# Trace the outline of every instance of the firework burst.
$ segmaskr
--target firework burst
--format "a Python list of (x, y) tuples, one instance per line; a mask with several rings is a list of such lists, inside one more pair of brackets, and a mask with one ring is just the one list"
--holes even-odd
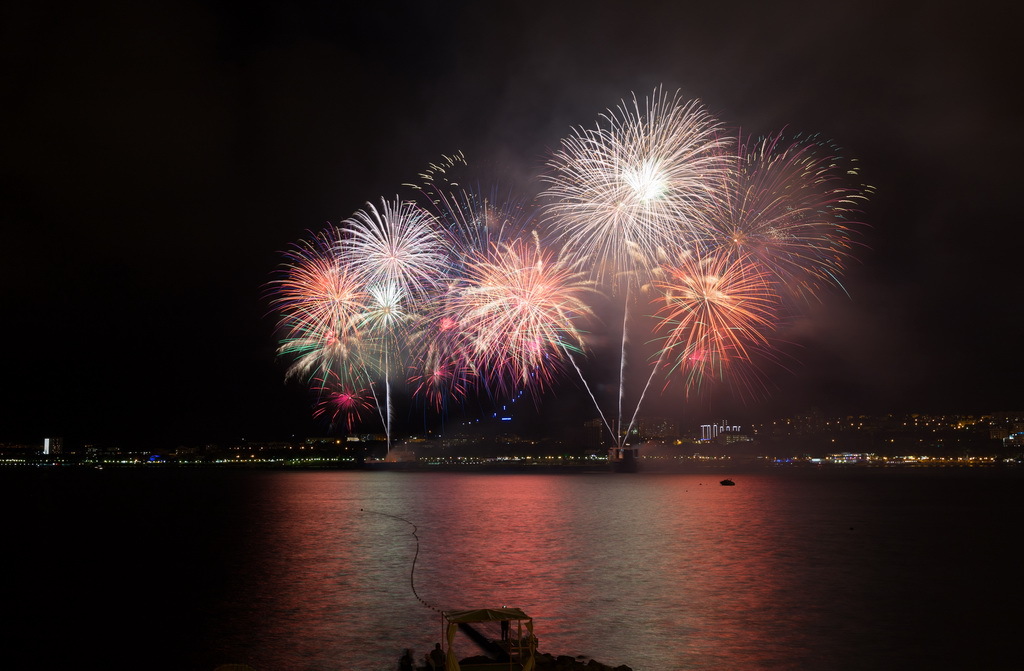
[(391, 376), (398, 365), (405, 342), (404, 335), (420, 304), (427, 303), (438, 288), (448, 266), (448, 247), (436, 219), (428, 212), (414, 203), (397, 198), (393, 201), (382, 200), (380, 210), (370, 203), (343, 223), (347, 235), (342, 248), (343, 261), (354, 274), (361, 279), (371, 297), (358, 325), (370, 338), (370, 348), (377, 371), (383, 379), (385, 399), (381, 413), (390, 446), (392, 417)]
[(344, 243), (343, 251), (345, 262), (363, 281), (366, 286), (390, 286), (413, 299), (425, 299), (436, 289), (448, 263), (447, 247), (436, 220), (431, 214), (414, 203), (397, 199), (393, 202), (383, 200), (380, 211), (369, 202), (364, 210), (359, 210), (343, 223), (348, 236)]
[(448, 290), (438, 295), (418, 321), (417, 326), (409, 338), (410, 350), (414, 354), (409, 365), (408, 383), (413, 387), (414, 396), (425, 399), (428, 404), (439, 410), (445, 407), (449, 399), (462, 400), (477, 377), (477, 369), (470, 339), (463, 326), (457, 319), (457, 282), (452, 282)]
[(643, 284), (659, 258), (670, 257), (686, 247), (704, 225), (704, 213), (718, 197), (715, 189), (727, 176), (728, 165), (722, 154), (729, 141), (721, 135), (719, 123), (696, 102), (685, 103), (658, 90), (641, 105), (636, 97), (604, 115), (594, 129), (576, 128), (549, 162), (548, 188), (543, 195), (550, 204), (546, 215), (564, 241), (568, 253), (594, 267), (595, 278), (616, 287), (626, 284)]
[(427, 404), (439, 411), (446, 407), (450, 399), (458, 401), (463, 400), (475, 377), (475, 370), (470, 359), (448, 349), (441, 343), (427, 348), (423, 359), (410, 374), (408, 380), (413, 389), (413, 394), (426, 400)]
[(368, 299), (364, 311), (360, 316), (357, 325), (364, 341), (364, 360), (368, 368), (374, 369), (379, 377), (390, 378), (394, 363), (401, 358), (406, 348), (408, 334), (418, 320), (419, 316), (409, 310), (410, 303), (401, 288), (394, 284), (386, 283), (367, 288)]
[(836, 285), (853, 248), (858, 205), (865, 199), (867, 190), (850, 185), (849, 178), (857, 174), (853, 167), (844, 167), (834, 148), (815, 138), (800, 138), (786, 142), (781, 133), (754, 141), (741, 143), (736, 154), (731, 178), (722, 182), (720, 191), (725, 195), (710, 212), (710, 225), (706, 230), (705, 245), (726, 250), (735, 259), (743, 257), (750, 263), (756, 263), (761, 271), (796, 294), (812, 295), (824, 285)]
[(321, 233), (299, 242), (285, 254), (286, 260), (278, 279), (271, 283), (271, 304), (280, 314), (278, 325), (281, 335), (278, 354), (293, 359), (288, 371), (288, 376), (303, 376), (316, 373), (324, 377), (329, 370), (349, 381), (358, 375), (363, 340), (358, 329), (369, 299), (357, 277), (340, 261), (339, 252), (342, 235), (338, 229), (331, 227)]
[[(745, 379), (755, 359), (772, 353), (769, 333), (800, 304), (791, 297), (812, 298), (829, 285), (836, 286), (856, 244), (858, 208), (872, 189), (847, 184), (854, 174), (831, 146), (814, 138), (785, 139), (781, 133), (755, 141), (735, 141), (700, 104), (656, 89), (650, 97), (625, 99), (589, 128), (574, 128), (548, 162), (540, 217), (535, 219), (533, 205), (508, 193), (467, 189), (459, 176), (468, 165), (461, 151), (429, 166), (415, 186), (417, 203), (396, 198), (368, 204), (345, 221), (293, 246), (270, 290), (271, 304), (279, 316), (279, 355), (289, 359), (288, 377), (304, 376), (320, 398), (315, 414), (351, 428), (365, 409), (376, 408), (385, 425), (390, 450), (392, 377), (402, 372), (413, 395), (439, 411), (473, 391), (505, 396), (524, 388), (539, 395), (570, 365), (575, 369), (618, 447), (623, 445), (657, 373), (682, 382), (688, 395), (712, 381)], [(575, 356), (583, 352), (582, 322), (592, 319), (599, 285), (610, 305), (621, 300), (621, 324), (612, 320), (609, 342), (619, 337), (618, 416), (614, 422), (605, 413)], [(627, 351), (638, 328), (658, 346), (630, 422), (624, 422)], [(636, 306), (640, 294), (655, 295), (653, 313), (637, 319)]]
[(534, 215), (523, 198), (518, 197), (511, 192), (502, 193), (495, 186), (485, 195), (482, 190), (474, 191), (463, 189), (447, 193), (435, 192), (433, 203), (449, 237), (454, 254), (452, 273), (459, 274), (469, 255), (487, 249), (493, 244), (498, 244), (528, 235), (534, 222)]
[(774, 327), (777, 302), (777, 297), (763, 271), (747, 257), (718, 252), (710, 254), (691, 254), (683, 256), (675, 265), (662, 267), (663, 277), (652, 284), (658, 292), (655, 333), (659, 335), (662, 347), (657, 356), (670, 373), (682, 374), (688, 393), (708, 380), (724, 378), (726, 373), (737, 365), (750, 363), (753, 351), (765, 351), (771, 347), (766, 333)]
[(330, 371), (324, 378), (314, 378), (313, 387), (318, 399), (317, 405), (313, 413), (314, 417), (324, 417), (329, 419), (332, 425), (343, 425), (349, 433), (357, 421), (361, 419), (362, 411), (372, 409), (374, 404), (368, 389), (356, 389), (343, 385), (334, 372)]
[[(490, 260), (511, 241), (526, 235), (533, 223), (533, 212), (524, 199), (493, 185), (489, 190), (461, 188), (451, 180), (456, 166), (450, 166), (444, 180), (433, 179), (419, 190), (444, 230), (451, 248), (451, 262), (447, 270), (446, 287), (423, 306), (413, 337), (409, 338), (411, 358), (408, 382), (415, 388), (414, 394), (439, 410), (445, 407), (449, 399), (461, 401), (473, 386), (501, 393), (507, 392), (482, 375), (482, 362), (488, 360), (478, 336), (468, 330), (473, 322), (464, 316), (467, 302), (464, 296), (479, 273), (481, 260)], [(482, 326), (483, 320), (477, 320), (476, 327)], [(493, 373), (494, 361), (488, 361)], [(507, 379), (515, 376), (498, 376)]]
[(414, 316), (406, 310), (405, 294), (399, 286), (391, 283), (384, 283), (379, 285), (370, 286), (367, 291), (370, 298), (359, 321), (359, 327), (367, 329), (371, 332), (386, 334), (397, 334)]
[(581, 352), (582, 336), (577, 326), (578, 321), (593, 314), (583, 297), (592, 290), (592, 284), (575, 265), (563, 262), (542, 249), (536, 236), (532, 241), (516, 240), (491, 246), (487, 252), (477, 254), (467, 266), (465, 283), (456, 290), (454, 321), (460, 325), (469, 338), (476, 367), (486, 375), (488, 381), (504, 391), (516, 386), (538, 389), (544, 387), (569, 352)]

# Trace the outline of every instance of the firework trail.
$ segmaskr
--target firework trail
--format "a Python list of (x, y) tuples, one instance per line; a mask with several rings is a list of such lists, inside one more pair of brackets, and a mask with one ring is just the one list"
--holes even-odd
[(429, 189), (445, 191), (458, 186), (456, 175), (461, 168), (469, 167), (463, 151), (459, 150), (450, 156), (442, 155), (440, 160), (430, 163), (424, 171), (418, 174), (420, 182), (416, 183), (405, 183), (401, 186), (423, 191)]
[[(688, 252), (704, 232), (706, 211), (714, 208), (720, 186), (729, 179), (729, 166), (725, 151), (731, 141), (721, 133), (721, 125), (698, 104), (656, 90), (642, 105), (636, 97), (604, 115), (594, 129), (575, 129), (549, 163), (548, 187), (543, 195), (549, 203), (546, 220), (553, 225), (569, 256), (593, 268), (593, 277), (616, 293), (624, 292), (618, 395), (618, 426), (622, 428), (630, 296), (649, 282), (660, 261)], [(618, 445), (629, 432), (611, 431)]]
[(855, 168), (845, 166), (833, 147), (815, 137), (797, 138), (788, 142), (781, 133), (753, 141), (741, 142), (733, 159), (734, 166), (730, 178), (722, 182), (720, 191), (724, 196), (709, 213), (710, 226), (705, 231), (704, 246), (725, 249), (735, 259), (742, 257), (794, 295), (813, 296), (824, 285), (839, 285), (839, 278), (854, 246), (857, 208), (870, 190), (851, 186), (847, 180), (858, 173)]
[(343, 223), (346, 235), (342, 247), (342, 261), (364, 283), (371, 298), (358, 324), (359, 329), (371, 339), (371, 346), (385, 389), (381, 418), (384, 423), (387, 437), (387, 450), (390, 454), (393, 415), (391, 398), (392, 372), (401, 357), (406, 334), (419, 306), (428, 302), (441, 285), (441, 279), (448, 266), (449, 248), (436, 220), (431, 214), (414, 203), (397, 199), (393, 203), (383, 199), (380, 211), (371, 203)]
[(388, 437), (388, 451), (390, 451), (391, 419), (393, 415), (391, 399), (391, 373), (393, 362), (401, 357), (410, 324), (415, 321), (416, 316), (406, 310), (407, 304), (404, 294), (399, 286), (389, 283), (369, 287), (371, 300), (360, 321), (360, 326), (367, 338), (377, 374), (383, 381), (385, 388), (385, 403), (381, 418), (384, 423)]

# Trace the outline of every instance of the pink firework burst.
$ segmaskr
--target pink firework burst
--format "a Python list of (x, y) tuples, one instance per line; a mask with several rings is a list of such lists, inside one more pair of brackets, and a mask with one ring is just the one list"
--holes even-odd
[(318, 398), (318, 403), (313, 413), (313, 417), (328, 417), (333, 425), (343, 424), (347, 432), (351, 432), (354, 425), (361, 417), (361, 411), (374, 408), (374, 403), (368, 389), (356, 389), (347, 387), (341, 383), (336, 375), (331, 372), (324, 378), (315, 378), (314, 383), (314, 389)]
[(582, 351), (582, 335), (576, 323), (593, 315), (591, 309), (584, 299), (593, 289), (592, 284), (575, 265), (561, 261), (553, 254), (542, 250), (535, 236), (531, 243), (518, 239), (509, 242), (491, 245), (488, 250), (472, 255), (467, 265), (465, 282), (455, 290), (452, 318), (462, 326), (477, 367), (490, 383), (505, 391), (515, 387), (542, 388), (569, 353)]
[(475, 381), (477, 372), (469, 339), (463, 327), (454, 315), (454, 292), (448, 291), (438, 296), (420, 321), (420, 328), (413, 333), (410, 339), (411, 349), (415, 354), (410, 363), (408, 381), (413, 388), (415, 396), (423, 398), (436, 409), (441, 409), (449, 399), (462, 400)]
[(366, 308), (369, 298), (357, 276), (340, 259), (341, 231), (331, 228), (298, 243), (285, 254), (286, 260), (279, 277), (270, 284), (271, 304), (279, 314), (278, 326), (281, 336), (278, 354), (292, 359), (289, 375), (302, 375), (333, 370), (337, 373), (352, 374), (360, 368), (361, 344), (359, 325)]
[(766, 333), (774, 328), (777, 296), (768, 283), (763, 271), (745, 257), (734, 258), (731, 254), (719, 253), (685, 255), (677, 263), (662, 268), (664, 276), (652, 284), (658, 292), (655, 333), (660, 334), (661, 348), (658, 355), (670, 373), (681, 373), (688, 393), (706, 381), (724, 378), (727, 371), (742, 363), (749, 363), (753, 351), (768, 351), (770, 343)]

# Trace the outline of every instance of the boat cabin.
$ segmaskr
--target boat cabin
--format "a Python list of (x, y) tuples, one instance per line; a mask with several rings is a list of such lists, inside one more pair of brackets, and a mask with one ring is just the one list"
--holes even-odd
[[(442, 622), (445, 632), (445, 671), (533, 671), (536, 665), (536, 650), (537, 640), (533, 633), (533, 619), (519, 608), (503, 608), (442, 611)], [(454, 646), (456, 634), (460, 629), (487, 653), (487, 658), (481, 658), (480, 662), (468, 662), (461, 666)], [(491, 638), (499, 632), (499, 639)]]

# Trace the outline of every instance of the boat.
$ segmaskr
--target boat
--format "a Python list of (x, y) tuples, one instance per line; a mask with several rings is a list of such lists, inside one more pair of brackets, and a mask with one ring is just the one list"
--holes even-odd
[(720, 485), (725, 486), (734, 486), (735, 482), (730, 479), (725, 479), (720, 481)]
[[(484, 671), (533, 671), (536, 667), (537, 638), (533, 635), (533, 618), (517, 608), (502, 607), (458, 611), (450, 610), (441, 612), (445, 639), (443, 651), (445, 655), (445, 671), (458, 671), (462, 669)], [(471, 640), (488, 653), (490, 657), (465, 659), (460, 662), (453, 646), (457, 630), (462, 630)], [(472, 626), (492, 622), (500, 623), (501, 640), (492, 640)]]

